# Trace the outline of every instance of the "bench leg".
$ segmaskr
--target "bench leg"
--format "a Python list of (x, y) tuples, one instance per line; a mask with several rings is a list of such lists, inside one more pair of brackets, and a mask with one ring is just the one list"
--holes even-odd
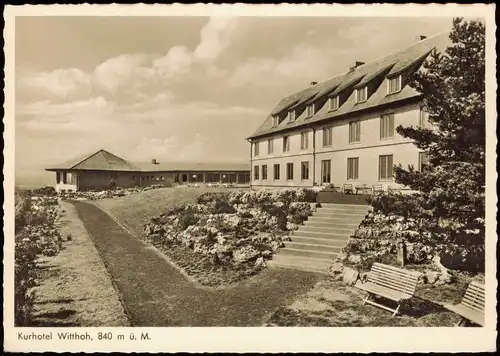
[(369, 299), (371, 295), (369, 292), (363, 301), (362, 305), (365, 305), (366, 303)]
[(465, 318), (461, 318), (456, 324), (455, 326), (458, 327), (465, 326), (466, 324), (466, 320)]
[(392, 313), (392, 317), (396, 316), (398, 313), (400, 308), (400, 304), (398, 303), (396, 310), (395, 308), (393, 315)]

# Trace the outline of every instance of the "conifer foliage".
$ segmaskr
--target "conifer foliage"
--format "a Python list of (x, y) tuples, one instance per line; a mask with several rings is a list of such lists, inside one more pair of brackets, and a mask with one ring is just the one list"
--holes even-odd
[(398, 214), (401, 204), (408, 206), (405, 210), (410, 217), (420, 222), (420, 226), (429, 232), (436, 243), (449, 243), (476, 248), (484, 244), (485, 188), (485, 26), (479, 21), (465, 21), (460, 18), (455, 18), (450, 36), (451, 43), (444, 53), (433, 51), (412, 79), (409, 85), (422, 93), (423, 108), (428, 114), (429, 127), (397, 127), (397, 132), (404, 137), (414, 140), (417, 147), (425, 152), (429, 163), (421, 172), (412, 166), (405, 169), (400, 165), (395, 167), (394, 173), (396, 182), (418, 192), (410, 198), (406, 196), (392, 206), (392, 213)]

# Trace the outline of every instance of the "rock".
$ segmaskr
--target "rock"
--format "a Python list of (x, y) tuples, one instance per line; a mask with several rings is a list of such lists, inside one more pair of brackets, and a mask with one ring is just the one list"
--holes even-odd
[(362, 260), (361, 256), (359, 255), (350, 255), (348, 258), (348, 260), (350, 263), (357, 264), (361, 262)]
[(258, 252), (254, 247), (250, 246), (246, 246), (242, 248), (233, 252), (233, 258), (236, 263), (240, 263), (244, 262), (249, 261), (256, 258), (259, 254), (259, 250)]
[(266, 262), (265, 262), (263, 257), (259, 257), (255, 262), (255, 267), (266, 267)]
[(427, 271), (425, 275), (425, 280), (426, 280), (428, 284), (434, 284), (438, 279), (441, 273), (433, 271)]
[(272, 256), (273, 252), (269, 250), (266, 250), (262, 252), (262, 256), (267, 257), (268, 257)]
[(449, 274), (441, 274), (435, 283), (435, 285), (443, 285), (448, 284), (452, 282), (452, 276)]
[(348, 285), (354, 285), (356, 282), (359, 276), (359, 272), (358, 271), (348, 267), (347, 267), (343, 269), (342, 276), (343, 283), (347, 284)]
[(340, 262), (336, 262), (334, 263), (328, 267), (328, 275), (336, 279), (338, 279), (342, 276), (342, 272), (344, 268), (343, 264)]

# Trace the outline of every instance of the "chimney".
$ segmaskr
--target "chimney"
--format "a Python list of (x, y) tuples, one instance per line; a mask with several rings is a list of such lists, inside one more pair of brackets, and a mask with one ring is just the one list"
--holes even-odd
[(151, 159), (151, 164), (156, 165), (154, 164), (158, 164), (157, 160), (155, 159)]
[(313, 81), (309, 84), (312, 86), (314, 86), (318, 84), (318, 82), (314, 81)]
[(352, 72), (353, 71), (358, 67), (365, 64), (365, 62), (357, 61), (356, 60), (354, 65), (355, 66), (353, 66), (349, 68), (349, 72)]

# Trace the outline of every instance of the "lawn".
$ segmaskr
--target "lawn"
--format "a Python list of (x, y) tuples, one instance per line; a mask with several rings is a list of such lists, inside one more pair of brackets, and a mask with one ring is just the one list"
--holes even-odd
[(421, 297), (423, 293), (418, 293), (408, 304), (401, 308), (402, 314), (391, 318), (392, 313), (368, 304), (362, 305), (365, 294), (360, 290), (330, 279), (326, 279), (317, 283), (315, 287), (302, 295), (289, 305), (278, 308), (275, 312), (267, 321), (267, 326), (318, 326), (345, 327), (354, 326), (358, 327), (367, 326), (371, 327), (382, 326), (407, 326), (420, 327), (429, 326), (434, 327), (438, 326), (445, 327), (453, 326), (460, 320), (459, 316), (447, 310), (437, 303), (431, 302), (426, 298)]
[[(102, 209), (110, 214), (131, 229), (136, 234), (143, 235), (143, 227), (151, 218), (160, 214), (167, 210), (168, 208), (195, 201), (198, 196), (206, 192), (230, 191), (235, 189), (221, 188), (207, 188), (203, 187), (197, 188), (160, 188), (134, 194), (127, 196), (110, 199), (105, 199), (93, 202)], [(237, 189), (246, 189), (244, 188), (234, 188)]]

